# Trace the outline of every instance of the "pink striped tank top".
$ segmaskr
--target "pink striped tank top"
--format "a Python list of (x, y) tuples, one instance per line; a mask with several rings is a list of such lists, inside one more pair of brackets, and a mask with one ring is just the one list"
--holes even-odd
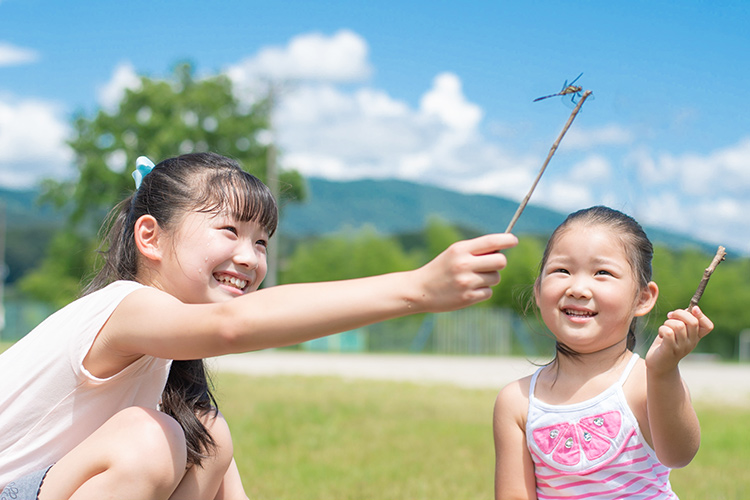
[(526, 429), (527, 445), (535, 465), (537, 495), (540, 500), (567, 499), (677, 499), (669, 482), (670, 469), (659, 462), (654, 451), (644, 440), (635, 417), (628, 405), (622, 387), (638, 359), (638, 355), (634, 353), (619, 380), (605, 391), (590, 400), (570, 405), (548, 405), (534, 397), (534, 391), (537, 378), (542, 368), (533, 375), (530, 386), (529, 405)]

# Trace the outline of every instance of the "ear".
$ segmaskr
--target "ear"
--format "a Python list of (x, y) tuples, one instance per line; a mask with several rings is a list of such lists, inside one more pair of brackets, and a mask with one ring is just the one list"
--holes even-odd
[(655, 282), (651, 281), (646, 286), (641, 292), (635, 310), (635, 316), (643, 316), (649, 313), (655, 305), (659, 294), (659, 289)]
[(152, 216), (147, 214), (138, 218), (134, 226), (134, 237), (136, 246), (141, 255), (152, 261), (160, 261), (162, 257), (162, 248), (160, 247), (162, 232), (157, 220)]

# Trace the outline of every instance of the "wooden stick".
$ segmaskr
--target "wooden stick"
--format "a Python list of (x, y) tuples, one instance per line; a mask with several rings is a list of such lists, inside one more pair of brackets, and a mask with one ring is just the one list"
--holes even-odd
[(721, 261), (725, 260), (726, 252), (724, 246), (719, 246), (717, 252), (708, 268), (705, 269), (703, 276), (695, 293), (691, 299), (688, 311), (691, 311), (698, 303), (704, 292), (711, 275)]
[(547, 166), (559, 145), (562, 139), (578, 113), (583, 103), (593, 91), (586, 90), (575, 108), (571, 114), (567, 122), (563, 128), (557, 139), (553, 144), (546, 159), (537, 176), (531, 188), (521, 203), (511, 221), (505, 231), (507, 233), (511, 232), (511, 231), (527, 204), (531, 196)]

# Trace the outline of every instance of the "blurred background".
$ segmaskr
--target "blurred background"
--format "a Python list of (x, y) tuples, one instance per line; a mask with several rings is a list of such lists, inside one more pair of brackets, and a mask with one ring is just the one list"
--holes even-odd
[[(747, 2), (615, 3), (505, 2), (378, 2), (136, 1), (109, 3), (0, 0), (0, 190), (4, 268), (2, 341), (17, 340), (54, 309), (72, 300), (96, 265), (97, 232), (109, 208), (131, 192), (135, 158), (143, 154), (155, 161), (186, 152), (211, 150), (237, 159), (276, 190), (281, 201), (281, 226), (271, 246), (272, 270), (266, 284), (348, 278), (418, 267), (457, 239), (504, 230), (574, 106), (568, 95), (533, 103), (534, 98), (557, 92), (582, 73), (576, 84), (593, 91), (552, 161), (514, 231), (521, 238), (492, 300), (464, 311), (396, 320), (298, 346), (299, 350), (349, 352), (392, 352), (534, 356), (551, 352), (551, 342), (530, 308), (530, 290), (547, 236), (569, 211), (606, 203), (639, 219), (656, 245), (654, 270), (662, 294), (650, 322), (659, 324), (667, 310), (686, 306), (718, 245), (726, 246), (729, 259), (718, 268), (700, 304), (717, 326), (698, 348), (705, 355), (729, 360), (750, 359), (750, 137), (749, 7)], [(642, 345), (647, 345), (655, 329), (643, 324)]]

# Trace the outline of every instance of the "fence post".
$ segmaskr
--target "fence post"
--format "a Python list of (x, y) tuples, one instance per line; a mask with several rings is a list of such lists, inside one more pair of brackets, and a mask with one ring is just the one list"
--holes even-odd
[(739, 361), (744, 362), (750, 361), (750, 329), (745, 329), (740, 332), (739, 339)]

